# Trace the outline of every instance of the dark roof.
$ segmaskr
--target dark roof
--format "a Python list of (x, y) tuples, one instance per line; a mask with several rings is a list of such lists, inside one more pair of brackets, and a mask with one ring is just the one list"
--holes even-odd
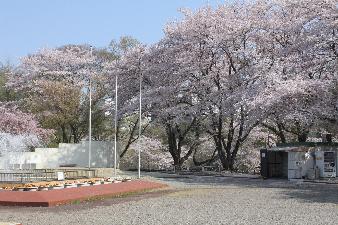
[(334, 147), (338, 147), (338, 143), (336, 142), (330, 142), (332, 143), (326, 142), (295, 142), (293, 143), (277, 143), (276, 147), (280, 147), (278, 148), (285, 147), (316, 147), (325, 146)]
[(318, 147), (332, 147), (336, 150), (338, 150), (338, 143), (332, 143), (314, 142), (306, 142), (300, 143), (302, 142), (299, 142), (295, 143), (280, 143), (273, 147), (266, 150), (271, 151), (292, 152), (307, 152), (310, 150), (315, 150), (317, 146)]

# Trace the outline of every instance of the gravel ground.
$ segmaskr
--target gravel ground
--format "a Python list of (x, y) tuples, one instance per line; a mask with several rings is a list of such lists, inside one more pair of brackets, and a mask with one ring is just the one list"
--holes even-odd
[(169, 184), (172, 188), (167, 190), (126, 197), (127, 198), (114, 199), (48, 208), (0, 207), (0, 221), (9, 221), (20, 222), (24, 225), (38, 225), (55, 224), (60, 225), (79, 224), (98, 225), (117, 224), (126, 225), (136, 224), (140, 225), (145, 224), (190, 224), (194, 225), (203, 224), (305, 224), (338, 224), (338, 186), (327, 184), (297, 184), (282, 180), (266, 180), (238, 177), (226, 177), (196, 176), (188, 175), (180, 176), (152, 173), (148, 173), (148, 179), (155, 179)]

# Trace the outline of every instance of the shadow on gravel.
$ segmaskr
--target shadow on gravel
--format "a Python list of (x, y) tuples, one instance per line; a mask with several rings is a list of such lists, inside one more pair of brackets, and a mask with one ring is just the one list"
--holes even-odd
[[(285, 179), (268, 179), (264, 180), (260, 178), (256, 177), (237, 177), (229, 175), (225, 176), (216, 175), (212, 176), (180, 175), (174, 175), (158, 174), (157, 176), (153, 176), (169, 184), (176, 181), (179, 184), (183, 184), (191, 186), (192, 188), (206, 185), (217, 188), (237, 186), (248, 188), (263, 188), (261, 189), (273, 188), (278, 189), (278, 191), (281, 195), (277, 197), (288, 199), (295, 199), (303, 202), (314, 203), (331, 203), (338, 204), (338, 184), (306, 183), (301, 183), (291, 182)], [(275, 198), (277, 196), (271, 196), (271, 198)]]
[(321, 184), (319, 188), (317, 184), (316, 186), (318, 187), (304, 187), (287, 190), (286, 190), (281, 193), (286, 197), (284, 198), (289, 198), (301, 200), (301, 201), (311, 203), (331, 203), (338, 204), (338, 187), (337, 185), (325, 184)]

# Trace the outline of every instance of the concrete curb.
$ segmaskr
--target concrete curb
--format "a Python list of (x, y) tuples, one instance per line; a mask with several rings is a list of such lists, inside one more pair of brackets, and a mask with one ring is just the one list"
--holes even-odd
[(69, 188), (57, 190), (39, 191), (32, 192), (6, 191), (0, 191), (0, 205), (7, 206), (19, 206), (42, 207), (47, 207), (73, 203), (77, 203), (90, 200), (100, 199), (127, 195), (155, 189), (167, 187), (167, 185), (155, 182), (143, 180), (134, 180), (132, 181), (119, 183), (96, 185), (98, 186), (92, 186), (73, 188)]

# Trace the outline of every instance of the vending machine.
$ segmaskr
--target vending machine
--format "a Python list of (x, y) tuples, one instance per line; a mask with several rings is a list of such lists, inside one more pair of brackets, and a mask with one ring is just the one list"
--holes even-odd
[(324, 165), (323, 176), (326, 177), (336, 177), (336, 159), (335, 152), (331, 151), (327, 151), (325, 152), (324, 153)]
[(315, 154), (316, 165), (319, 169), (320, 173), (320, 177), (336, 177), (336, 156), (334, 151), (316, 151)]

